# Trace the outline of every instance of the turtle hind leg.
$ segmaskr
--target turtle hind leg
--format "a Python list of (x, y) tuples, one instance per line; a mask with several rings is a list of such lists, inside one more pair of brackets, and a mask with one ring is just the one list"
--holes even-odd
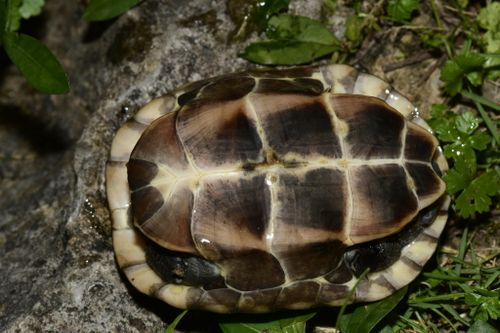
[(148, 264), (165, 282), (190, 286), (201, 287), (205, 289), (224, 288), (226, 287), (225, 283), (218, 266), (200, 257), (190, 254), (172, 251), (162, 248), (148, 239), (146, 242), (146, 260)]

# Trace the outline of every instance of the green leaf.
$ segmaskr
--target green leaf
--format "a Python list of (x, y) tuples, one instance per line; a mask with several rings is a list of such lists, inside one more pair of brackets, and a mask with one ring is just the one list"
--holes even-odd
[(462, 89), (463, 77), (464, 73), (460, 67), (455, 61), (449, 60), (445, 64), (441, 72), (440, 79), (446, 83), (445, 88), (446, 91), (453, 96), (457, 94)]
[(359, 16), (355, 14), (347, 17), (346, 22), (346, 28), (345, 35), (348, 40), (356, 44), (357, 44), (361, 42), (362, 36), (362, 31), (364, 27), (363, 21), (364, 22), (363, 18), (359, 17)]
[(465, 74), (466, 73), (470, 73), (474, 71), (482, 69), (482, 67), (484, 64), (486, 59), (480, 54), (474, 53), (465, 53), (457, 56), (453, 59), (459, 66)]
[(177, 316), (171, 324), (169, 324), (164, 333), (174, 333), (176, 327), (181, 320), (186, 314), (188, 311), (189, 310), (184, 310)]
[(444, 153), (447, 158), (453, 158), (456, 164), (462, 161), (467, 165), (470, 166), (475, 162), (476, 158), (474, 151), (470, 145), (466, 142), (458, 140), (456, 142), (444, 146)]
[(411, 17), (413, 11), (417, 10), (419, 6), (419, 0), (389, 0), (387, 4), (386, 11), (390, 18), (396, 21), (408, 21)]
[(475, 307), (475, 312), (473, 316), (474, 319), (488, 320), (490, 319), (497, 320), (500, 316), (500, 293), (495, 293), (491, 296), (484, 296), (474, 292), (466, 294), (464, 299), (467, 304)]
[(340, 43), (336, 37), (330, 32), (318, 21), (305, 17), (299, 16), (281, 15), (279, 16), (273, 16), (269, 21), (268, 28), (266, 33), (270, 40), (250, 44), (240, 55), (244, 58), (251, 61), (262, 64), (270, 64), (291, 65), (308, 63), (316, 59), (332, 53), (340, 48)]
[(336, 10), (337, 6), (337, 0), (324, 0), (323, 5), (331, 11), (334, 12)]
[(69, 90), (69, 83), (65, 73), (62, 67), (58, 61), (48, 48), (40, 42), (32, 37), (22, 34), (9, 32), (4, 34), (4, 46), (7, 54), (11, 60), (34, 88), (44, 93), (57, 94), (67, 93)]
[(84, 12), (83, 18), (88, 21), (101, 21), (110, 19), (120, 15), (138, 4), (142, 0), (91, 0)]
[(314, 312), (304, 314), (292, 317), (263, 322), (232, 322), (218, 323), (224, 333), (305, 333), (306, 322), (317, 314)]
[(500, 78), (500, 55), (500, 39), (500, 30), (495, 37), (490, 37), (493, 39), (491, 42), (487, 41), (488, 45), (486, 49), (491, 54), (485, 54), (486, 61), (484, 67), (487, 68), (487, 78), (493, 81)]
[(466, 76), (470, 82), (477, 85), (479, 79), (476, 76), (480, 74), (471, 75), (475, 72), (481, 71), (486, 60), (482, 55), (475, 53), (465, 53), (459, 55), (452, 59), (446, 62), (441, 72), (440, 78), (445, 84), (445, 89), (450, 95), (455, 96), (462, 88), (463, 84), (463, 80)]
[(475, 117), (473, 113), (468, 111), (462, 113), (456, 117), (455, 121), (455, 125), (458, 130), (459, 131), (463, 133), (468, 135), (475, 131), (477, 128), (479, 124), (479, 118)]
[(453, 168), (450, 169), (447, 174), (442, 177), (445, 182), (448, 193), (453, 194), (466, 188), (475, 176), (477, 171), (477, 165), (475, 153), (470, 147), (459, 142), (444, 146), (445, 154), (448, 158), (453, 158), (454, 162)]
[(467, 333), (499, 333), (499, 331), (492, 326), (486, 322), (481, 320), (477, 320), (471, 325), (467, 331)]
[(348, 314), (344, 314), (342, 318), (340, 318), (340, 331), (343, 333), (368, 333), (388, 314), (396, 307), (403, 298), (407, 291), (407, 287), (401, 289), (389, 297), (381, 301), (361, 306), (356, 307), (354, 311)]
[(467, 218), (471, 216), (475, 213), (487, 212), (492, 202), (491, 197), (499, 194), (500, 188), (500, 177), (497, 170), (491, 170), (481, 175), (472, 181), (456, 199), (455, 202), (456, 209), (460, 216)]
[(289, 65), (304, 64), (310, 62), (315, 59), (322, 57), (337, 50), (337, 46), (326, 45), (308, 42), (292, 41), (273, 40), (261, 42), (253, 43), (246, 47), (241, 56), (246, 59), (261, 64)]
[(36, 16), (40, 14), (42, 9), (44, 5), (45, 0), (23, 0), (23, 2), (20, 8), (19, 7), (19, 12), (22, 18), (27, 19), (33, 16)]
[(449, 170), (447, 174), (443, 176), (443, 180), (445, 181), (446, 185), (446, 191), (450, 194), (454, 194), (459, 191), (462, 190), (467, 187), (471, 180), (469, 177), (465, 176), (455, 169), (453, 168)]
[(281, 15), (279, 16), (275, 16), (270, 19), (268, 25), (268, 29), (265, 34), (271, 39), (278, 40), (289, 40), (314, 43), (331, 46), (334, 45), (341, 45), (337, 38), (318, 21), (302, 16)]
[(316, 315), (316, 313), (315, 312), (311, 312), (306, 314), (288, 318), (282, 319), (280, 320), (280, 324), (283, 333), (305, 333), (306, 331), (306, 322), (310, 319)]
[(3, 31), (9, 32), (13, 32), (18, 30), (20, 25), (21, 15), (19, 11), (19, 7), (21, 6), (21, 1), (23, 0), (9, 0), (11, 1), (7, 1), (6, 16), (5, 30)]
[(255, 21), (261, 32), (267, 28), (268, 22), (271, 17), (280, 13), (287, 10), (289, 5), (289, 0), (265, 0), (257, 2), (257, 8), (255, 17)]
[(491, 142), (491, 136), (484, 132), (478, 132), (469, 137), (468, 138), (467, 140), (471, 147), (479, 151), (485, 150), (490, 142)]
[[(6, 22), (7, 10), (6, 3), (4, 0), (0, 0), (0, 36), (1, 36), (5, 30), (6, 28)], [(0, 37), (0, 46), (2, 43), (2, 38)]]
[(219, 326), (224, 333), (259, 333), (263, 332), (270, 333), (280, 333), (282, 332), (280, 324), (278, 320), (274, 321), (268, 322), (259, 322), (237, 323), (229, 322), (223, 323), (219, 323)]
[(464, 9), (468, 6), (468, 2), (470, 1), (466, 0), (457, 0), (458, 5), (463, 9)]
[(486, 126), (498, 145), (500, 145), (500, 133), (498, 130), (496, 125), (488, 114), (484, 109), (482, 105), (484, 105), (496, 111), (500, 111), (500, 105), (490, 100), (483, 97), (477, 95), (469, 91), (462, 91), (461, 94), (463, 96), (469, 98), (473, 100), (476, 106), (478, 111), (482, 118)]
[(465, 75), (465, 76), (470, 83), (474, 86), (479, 86), (482, 84), (483, 78), (483, 73), (479, 72), (472, 72)]
[(444, 104), (432, 104), (431, 109), (431, 117), (430, 121), (440, 121), (445, 115), (445, 114), (448, 110), (448, 106)]
[(500, 19), (499, 21), (500, 13), (500, 2), (491, 2), (488, 6), (481, 8), (479, 15), (477, 16), (477, 20), (480, 27), (487, 30), (494, 31), (500, 31)]

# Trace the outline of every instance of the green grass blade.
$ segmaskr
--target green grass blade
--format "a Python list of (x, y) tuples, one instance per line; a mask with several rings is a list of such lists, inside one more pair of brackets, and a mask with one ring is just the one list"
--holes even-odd
[(472, 280), (476, 280), (477, 278), (464, 277), (460, 277), (451, 275), (448, 275), (440, 273), (431, 272), (429, 273), (424, 273), (423, 276), (440, 280), (449, 281), (466, 282)]
[[(459, 247), (458, 259), (459, 258), (462, 262), (464, 260), (465, 254), (467, 247), (468, 233), (468, 229), (469, 228), (465, 227), (463, 233)], [(454, 271), (457, 276), (461, 275), (462, 264), (458, 263), (457, 263), (455, 267)]]
[(411, 300), (408, 302), (412, 305), (418, 303), (423, 303), (441, 301), (452, 301), (456, 300), (465, 296), (465, 293), (450, 293), (452, 294), (447, 294), (432, 296), (417, 298)]
[(174, 320), (171, 324), (168, 325), (164, 333), (173, 333), (176, 327), (181, 320), (186, 314), (188, 311), (189, 310), (185, 310), (179, 314)]
[(459, 313), (449, 304), (442, 304), (443, 309), (449, 313), (455, 320), (467, 326), (469, 325), (469, 323), (461, 317)]
[(487, 281), (485, 282), (484, 287), (487, 288), (494, 282), (498, 281), (498, 280), (500, 276), (500, 270), (495, 271), (497, 272), (493, 272), (493, 274), (489, 277)]
[(335, 327), (340, 330), (340, 323), (341, 321), (348, 304), (349, 304), (356, 289), (361, 280), (369, 273), (369, 268), (367, 268), (359, 277), (354, 286), (349, 292), (344, 302), (341, 307), (336, 320)]
[(478, 110), (488, 129), (494, 138), (497, 144), (500, 145), (500, 134), (497, 128), (487, 113), (482, 106), (482, 104), (496, 111), (500, 111), (500, 105), (493, 102), (487, 99), (467, 91), (462, 91), (461, 94), (465, 97), (469, 98), (473, 100)]
[(437, 309), (432, 309), (432, 311), (438, 315), (440, 317), (446, 322), (447, 322), (449, 326), (453, 329), (454, 332), (458, 333), (458, 332), (455, 326), (442, 312)]

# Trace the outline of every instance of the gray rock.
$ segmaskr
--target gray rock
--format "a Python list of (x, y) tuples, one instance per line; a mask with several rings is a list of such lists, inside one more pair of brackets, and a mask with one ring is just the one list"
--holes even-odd
[[(0, 250), (0, 332), (161, 332), (180, 311), (136, 292), (117, 270), (112, 253), (110, 218), (105, 196), (104, 167), (114, 132), (144, 103), (171, 90), (180, 84), (254, 66), (236, 56), (246, 43), (229, 40), (236, 28), (225, 8), (232, 1), (210, 0), (149, 0), (114, 21), (88, 24), (81, 19), (83, 12), (82, 1), (47, 0), (43, 19), (31, 27), (58, 56), (69, 74), (72, 86), (71, 94), (61, 96), (48, 96), (34, 92), (12, 66), (2, 69), (5, 78), (0, 82)], [(189, 330), (213, 330), (219, 317), (192, 311), (182, 325)], [(292, 12), (319, 17), (322, 1), (293, 1)]]

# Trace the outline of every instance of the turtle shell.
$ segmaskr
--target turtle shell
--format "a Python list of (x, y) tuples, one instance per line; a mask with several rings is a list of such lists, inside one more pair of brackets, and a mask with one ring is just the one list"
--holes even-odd
[(118, 264), (132, 284), (144, 293), (157, 297), (176, 307), (203, 309), (218, 312), (263, 312), (342, 304), (356, 285), (351, 302), (370, 301), (385, 297), (412, 281), (432, 254), (446, 221), (449, 199), (443, 195), (445, 188), (440, 176), (447, 171), (447, 165), (435, 138), (412, 104), (382, 80), (344, 65), (246, 72), (222, 76), (186, 85), (173, 93), (150, 102), (116, 133), (107, 167), (107, 193), (113, 221), (113, 244)]

